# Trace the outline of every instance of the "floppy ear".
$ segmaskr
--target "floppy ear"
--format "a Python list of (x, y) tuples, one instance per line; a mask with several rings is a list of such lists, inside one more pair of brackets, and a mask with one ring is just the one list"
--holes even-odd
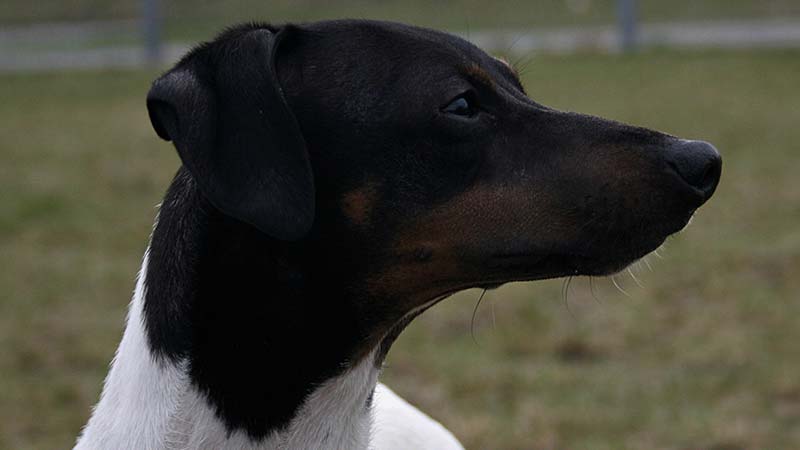
[(173, 69), (154, 82), (147, 98), (148, 111), (154, 129), (161, 138), (173, 141), (181, 159), (208, 200), (222, 212), (254, 226), (273, 237), (283, 240), (297, 240), (306, 235), (313, 223), (315, 206), (315, 188), (307, 150), (298, 124), (284, 97), (275, 68), (277, 48), (287, 29), (276, 34), (266, 29), (256, 29), (238, 33), (230, 32), (219, 40), (190, 54)]

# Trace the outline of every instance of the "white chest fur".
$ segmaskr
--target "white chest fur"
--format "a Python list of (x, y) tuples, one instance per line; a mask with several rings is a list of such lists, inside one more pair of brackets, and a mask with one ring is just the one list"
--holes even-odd
[[(229, 434), (204, 397), (196, 391), (188, 379), (184, 365), (157, 361), (149, 351), (142, 316), (146, 285), (146, 270), (148, 257), (146, 252), (129, 311), (125, 333), (118, 349), (100, 399), (75, 448), (81, 450), (134, 448), (143, 450), (170, 449), (316, 449), (415, 448), (460, 449), (460, 445), (441, 425), (426, 416), (382, 386), (376, 392), (373, 411), (367, 407), (367, 399), (375, 389), (379, 372), (374, 363), (374, 352), (343, 374), (325, 382), (309, 396), (287, 428), (256, 443), (240, 430)], [(373, 414), (377, 416), (373, 427)]]
[(340, 448), (368, 448), (371, 412), (365, 405), (377, 382), (378, 371), (371, 356), (340, 376), (327, 381), (310, 395), (287, 430), (272, 435), (256, 444), (242, 432), (227, 433), (223, 425), (205, 399), (193, 388), (182, 365), (156, 361), (148, 349), (142, 316), (142, 309), (146, 286), (147, 253), (146, 253), (129, 311), (126, 330), (105, 383), (101, 399), (77, 444), (76, 449), (117, 449), (121, 448), (152, 449), (239, 449), (262, 448), (277, 449)]

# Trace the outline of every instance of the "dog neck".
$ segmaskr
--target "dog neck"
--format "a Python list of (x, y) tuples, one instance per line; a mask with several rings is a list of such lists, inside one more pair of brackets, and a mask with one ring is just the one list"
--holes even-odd
[(288, 257), (305, 251), (284, 243), (278, 244), (248, 226), (223, 216), (202, 197), (185, 171), (180, 171), (165, 198), (137, 283), (125, 332), (99, 403), (77, 446), (83, 448), (232, 447), (297, 448), (358, 448), (366, 446), (369, 429), (370, 405), (382, 358), (390, 342), (364, 348), (376, 331), (362, 324), (346, 285), (328, 285), (333, 278), (315, 279), (316, 263)]

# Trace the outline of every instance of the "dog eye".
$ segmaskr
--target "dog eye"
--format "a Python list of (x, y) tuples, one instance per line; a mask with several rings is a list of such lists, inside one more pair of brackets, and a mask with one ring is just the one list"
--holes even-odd
[(453, 100), (441, 110), (448, 114), (450, 114), (467, 117), (473, 117), (476, 113), (476, 109), (474, 105), (474, 102), (467, 98), (466, 94), (458, 97)]

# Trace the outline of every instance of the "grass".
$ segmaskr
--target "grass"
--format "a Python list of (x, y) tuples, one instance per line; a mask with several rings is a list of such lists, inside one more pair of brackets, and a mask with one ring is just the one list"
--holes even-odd
[[(796, 182), (800, 159), (800, 92), (796, 88), (800, 52), (735, 52), (679, 53), (660, 52), (626, 56), (590, 55), (535, 57), (523, 64), (525, 82), (532, 97), (548, 105), (603, 115), (715, 143), (724, 154), (724, 174), (718, 193), (685, 232), (669, 241), (661, 259), (649, 258), (654, 270), (637, 269), (642, 288), (624, 273), (616, 278), (631, 297), (619, 293), (608, 280), (594, 280), (594, 297), (586, 279), (574, 279), (565, 300), (560, 281), (510, 285), (487, 293), (476, 315), (473, 340), (469, 322), (479, 291), (467, 291), (438, 305), (410, 326), (391, 351), (383, 381), (452, 429), (469, 448), (669, 449), (704, 448), (790, 449), (800, 447), (800, 302), (800, 188)], [(153, 72), (72, 72), (51, 74), (0, 76), (0, 256), (6, 263), (0, 281), (0, 449), (68, 448), (87, 418), (121, 334), (127, 304), (158, 201), (179, 163), (174, 151), (150, 130), (143, 99)]]

